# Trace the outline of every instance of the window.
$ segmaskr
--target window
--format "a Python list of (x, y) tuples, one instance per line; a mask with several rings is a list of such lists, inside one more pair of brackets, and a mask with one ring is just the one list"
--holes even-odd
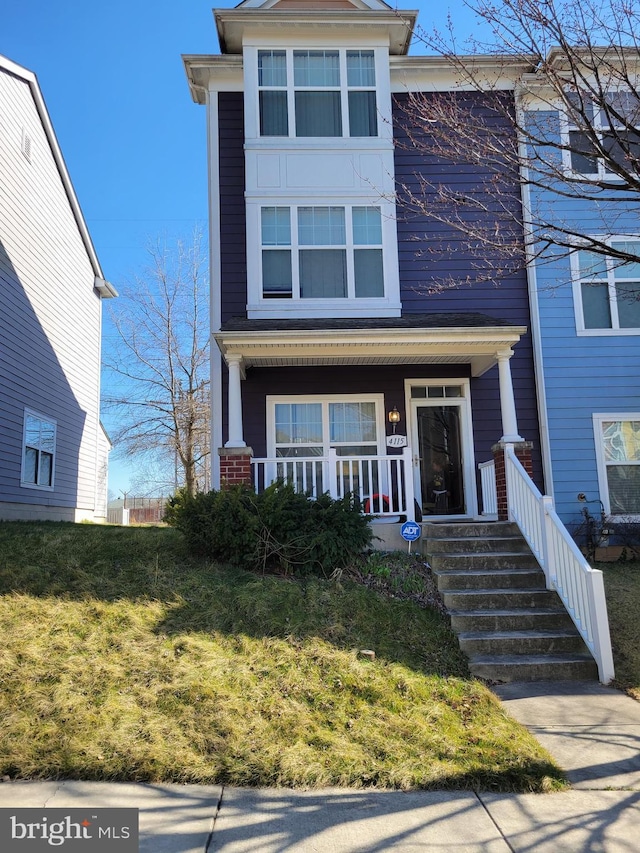
[(371, 137), (378, 135), (375, 78), (374, 52), (370, 50), (258, 50), (259, 124), (260, 136), (333, 137)]
[(47, 489), (52, 489), (54, 478), (54, 465), (56, 434), (56, 422), (26, 410), (25, 411), (23, 455), (21, 485)]
[[(582, 316), (578, 318), (585, 330), (618, 330), (631, 329), (640, 330), (640, 262), (623, 262), (585, 250), (577, 250), (574, 254), (574, 267), (579, 289), (577, 296), (582, 308)], [(614, 238), (609, 241), (609, 245), (621, 251), (640, 255), (640, 240)]]
[(594, 415), (596, 438), (601, 466), (601, 494), (606, 511), (613, 515), (640, 514), (640, 415)]
[(607, 152), (609, 159), (624, 168), (637, 171), (640, 164), (640, 132), (634, 128), (640, 124), (640, 106), (636, 95), (630, 92), (612, 92), (607, 98), (606, 108), (599, 108), (586, 98), (575, 93), (568, 93), (568, 100), (580, 112), (584, 113), (585, 119), (592, 131), (577, 127), (568, 119), (568, 142), (571, 150), (567, 152), (571, 170), (586, 175), (596, 175), (602, 178), (605, 174), (616, 175), (598, 155), (598, 144)]
[(379, 207), (361, 206), (300, 206), (296, 208), (280, 207), (262, 207), (261, 212), (262, 271), (262, 298), (326, 299), (375, 298), (384, 296), (381, 211)]

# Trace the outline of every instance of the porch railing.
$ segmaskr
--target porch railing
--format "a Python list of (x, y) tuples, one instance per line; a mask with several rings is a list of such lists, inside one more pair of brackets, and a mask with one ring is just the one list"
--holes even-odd
[(333, 448), (325, 457), (279, 457), (252, 460), (253, 485), (258, 492), (279, 480), (293, 484), (297, 490), (315, 497), (327, 491), (334, 499), (340, 499), (350, 492), (358, 497), (365, 513), (385, 518), (403, 515), (410, 519), (414, 519), (414, 494), (410, 451), (406, 447), (401, 455), (389, 456), (339, 456)]
[(482, 516), (496, 516), (498, 511), (497, 504), (497, 493), (495, 469), (495, 463), (493, 459), (478, 465), (481, 480), (482, 512)]
[(517, 458), (512, 445), (507, 444), (505, 450), (505, 464), (509, 518), (517, 524), (545, 574), (547, 587), (556, 590), (597, 664), (600, 682), (607, 683), (614, 677), (614, 670), (602, 571), (591, 568), (555, 511), (552, 498), (541, 494)]

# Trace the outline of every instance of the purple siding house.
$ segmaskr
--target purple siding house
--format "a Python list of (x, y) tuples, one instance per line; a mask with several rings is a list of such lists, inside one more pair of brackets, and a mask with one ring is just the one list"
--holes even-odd
[[(455, 167), (428, 160), (408, 143), (403, 103), (411, 92), (452, 91), (456, 83), (446, 62), (436, 57), (409, 57), (408, 52), (417, 12), (397, 12), (379, 0), (246, 0), (236, 8), (214, 11), (221, 53), (184, 58), (192, 98), (207, 107), (210, 195), (213, 448), (219, 448), (213, 486), (250, 476), (259, 488), (283, 475), (309, 491), (359, 492), (366, 509), (385, 520), (495, 517), (496, 506), (482, 495), (480, 466), (492, 459), (492, 447), (502, 441), (516, 444), (531, 460), (534, 479), (543, 490), (537, 405), (526, 274), (518, 273), (502, 283), (442, 288), (437, 283), (453, 272), (463, 278), (473, 263), (461, 240), (445, 233), (436, 221), (409, 212), (402, 203), (403, 187), (419, 188), (419, 175)], [(487, 67), (487, 72), (509, 97), (519, 70)], [(468, 163), (455, 166), (462, 188), (471, 192), (484, 178)], [(513, 183), (513, 204), (519, 204), (519, 188)]]

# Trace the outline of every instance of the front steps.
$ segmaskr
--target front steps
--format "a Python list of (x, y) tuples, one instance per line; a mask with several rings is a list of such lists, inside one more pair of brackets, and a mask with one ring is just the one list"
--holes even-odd
[(515, 524), (502, 522), (465, 523), (423, 523), (423, 547), (462, 650), (469, 658), (470, 671), (474, 676), (493, 682), (556, 680), (597, 680), (597, 666), (555, 591), (547, 590), (543, 573)]

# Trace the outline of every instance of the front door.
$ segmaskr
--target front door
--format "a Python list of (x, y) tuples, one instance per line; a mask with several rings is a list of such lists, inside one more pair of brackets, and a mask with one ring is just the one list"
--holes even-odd
[[(423, 517), (466, 515), (473, 514), (473, 472), (468, 463), (472, 457), (467, 409), (463, 386), (415, 386), (411, 388), (413, 431), (412, 439), (416, 498), (421, 508)], [(452, 398), (455, 393), (459, 394), (458, 399)]]

